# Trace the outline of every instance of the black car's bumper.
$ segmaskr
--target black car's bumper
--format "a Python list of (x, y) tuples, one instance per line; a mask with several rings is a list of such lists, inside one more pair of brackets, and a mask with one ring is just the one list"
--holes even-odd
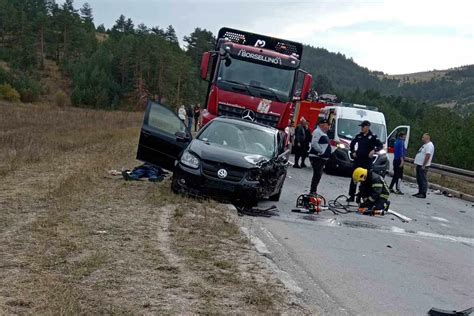
[(250, 181), (245, 178), (245, 176), (239, 181), (232, 181), (221, 179), (203, 174), (200, 168), (196, 169), (189, 168), (179, 163), (174, 170), (172, 187), (175, 192), (180, 192), (189, 195), (199, 197), (209, 197), (224, 201), (254, 204), (263, 197), (260, 192), (260, 183), (257, 181)]
[[(326, 168), (334, 172), (335, 172), (347, 175), (352, 175), (353, 169), (353, 161), (349, 158), (349, 154), (347, 150), (338, 148), (332, 153), (326, 164)], [(389, 163), (388, 158), (386, 154), (379, 154), (375, 156), (373, 163), (373, 171), (379, 174), (384, 176), (388, 171), (389, 167)]]

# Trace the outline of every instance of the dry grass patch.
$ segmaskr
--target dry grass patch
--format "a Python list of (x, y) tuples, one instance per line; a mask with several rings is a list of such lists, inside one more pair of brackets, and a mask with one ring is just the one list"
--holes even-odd
[(264, 264), (240, 235), (234, 214), (212, 201), (197, 201), (171, 193), (169, 179), (161, 183), (151, 183), (147, 181), (129, 182), (108, 175), (107, 170), (136, 166), (135, 154), (142, 114), (136, 113), (96, 111), (70, 108), (0, 105), (0, 209), (0, 314), (120, 314), (257, 313), (277, 313), (283, 311), (302, 311), (287, 304), (285, 291), (277, 281), (267, 274)]

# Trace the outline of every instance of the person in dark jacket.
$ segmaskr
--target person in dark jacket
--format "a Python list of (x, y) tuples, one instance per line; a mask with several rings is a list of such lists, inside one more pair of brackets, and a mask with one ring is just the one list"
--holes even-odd
[[(406, 136), (405, 132), (400, 132), (394, 146), (394, 151), (393, 170), (394, 174), (391, 182), (389, 188), (392, 193), (403, 195), (400, 189), (400, 183), (403, 178), (403, 172), (404, 160), (406, 156), (405, 140)], [(396, 190), (394, 192), (393, 187), (396, 186)]]
[(354, 183), (360, 183), (360, 196), (362, 201), (359, 206), (359, 211), (366, 215), (373, 215), (378, 214), (383, 215), (388, 209), (389, 203), (389, 189), (382, 176), (370, 170), (359, 167), (354, 170), (352, 178)]
[(310, 151), (309, 152), (309, 157), (311, 164), (313, 168), (313, 175), (310, 190), (310, 194), (317, 195), (317, 188), (321, 179), (325, 163), (331, 155), (331, 147), (329, 144), (329, 139), (327, 135), (327, 130), (328, 132), (330, 125), (327, 119), (320, 120), (317, 128), (313, 132)]
[(303, 119), (302, 118), (300, 122), (298, 125), (295, 129), (295, 133), (294, 146), (295, 157), (294, 168), (301, 168), (300, 163), (299, 165), (300, 158), (302, 158), (305, 153), (308, 149), (307, 147), (304, 147), (304, 145), (309, 146), (306, 142), (306, 137), (305, 126), (307, 126), (307, 121)]
[[(353, 168), (354, 170), (359, 167), (370, 170), (372, 169), (373, 160), (373, 156), (375, 152), (383, 148), (383, 145), (377, 137), (377, 135), (373, 134), (370, 129), (371, 122), (365, 120), (359, 125), (361, 128), (361, 133), (355, 136), (350, 145), (350, 149), (352, 156), (353, 160)], [(354, 202), (357, 185), (354, 181), (350, 181), (349, 196), (346, 202)]]
[(190, 105), (186, 107), (187, 125), (187, 126), (190, 132), (192, 130), (193, 116), (193, 107), (194, 106)]
[(199, 122), (201, 111), (201, 109), (200, 104), (196, 104), (193, 109), (194, 119), (194, 131), (197, 132), (198, 128)]

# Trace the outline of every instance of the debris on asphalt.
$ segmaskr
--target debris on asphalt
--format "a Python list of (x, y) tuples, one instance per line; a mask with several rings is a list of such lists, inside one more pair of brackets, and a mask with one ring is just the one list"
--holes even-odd
[(385, 246), (388, 248), (392, 248), (392, 246), (390, 245)]
[(238, 213), (239, 216), (247, 215), (250, 216), (259, 216), (264, 217), (279, 216), (278, 212), (279, 212), (278, 208), (274, 205), (271, 206), (267, 208), (250, 207), (244, 206), (236, 206)]
[(472, 307), (462, 311), (450, 310), (445, 310), (432, 307), (428, 313), (428, 315), (433, 316), (445, 316), (449, 315), (466, 316), (471, 314), (474, 310), (474, 308)]

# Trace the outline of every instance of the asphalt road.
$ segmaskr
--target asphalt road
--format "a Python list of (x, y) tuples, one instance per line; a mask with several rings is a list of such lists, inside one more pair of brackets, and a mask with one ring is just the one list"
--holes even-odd
[[(266, 217), (244, 217), (244, 223), (252, 235), (260, 238), (268, 249), (267, 256), (282, 270), (288, 273), (302, 291), (298, 294), (315, 312), (324, 314), (423, 315), (432, 307), (458, 311), (474, 306), (474, 207), (472, 203), (431, 193), (427, 199), (418, 199), (410, 196), (418, 190), (407, 182), (403, 184), (404, 196), (391, 196), (391, 208), (414, 220), (406, 224), (393, 216), (373, 217), (355, 214), (337, 215), (327, 211), (317, 215), (305, 215), (291, 212), (298, 195), (308, 191), (312, 173), (311, 169), (296, 169), (290, 168), (280, 202), (276, 203), (279, 210), (278, 216)], [(341, 194), (347, 194), (349, 178), (323, 175), (319, 190), (327, 199), (333, 199)], [(275, 202), (262, 202), (262, 206), (270, 205)]]

